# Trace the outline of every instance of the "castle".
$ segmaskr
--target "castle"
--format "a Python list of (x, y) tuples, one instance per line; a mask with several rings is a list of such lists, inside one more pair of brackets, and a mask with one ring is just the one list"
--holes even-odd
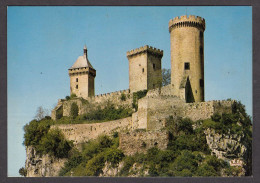
[[(172, 94), (181, 98), (188, 102), (200, 102), (204, 101), (204, 41), (205, 19), (191, 15), (190, 17), (185, 16), (177, 17), (169, 21), (169, 28), (171, 43), (171, 86)], [(161, 59), (163, 56), (163, 51), (147, 45), (127, 52), (127, 56), (129, 63), (129, 88), (131, 93), (143, 90), (149, 90), (161, 87), (162, 82), (161, 67)], [(83, 50), (84, 55), (79, 57), (69, 70), (70, 82), (70, 94), (74, 93), (79, 97), (86, 98), (95, 96), (95, 84), (94, 80), (96, 75), (96, 71), (93, 67), (88, 59), (86, 45)]]
[[(112, 135), (117, 132), (119, 139), (119, 147), (125, 155), (133, 155), (137, 153), (146, 153), (148, 149), (155, 147), (163, 150), (167, 149), (171, 136), (167, 127), (173, 127), (167, 121), (171, 115), (172, 119), (183, 118), (189, 118), (193, 121), (209, 119), (215, 113), (221, 114), (226, 113), (232, 113), (232, 107), (235, 101), (231, 100), (221, 100), (205, 101), (204, 80), (204, 42), (205, 20), (199, 16), (185, 16), (177, 17), (169, 21), (169, 28), (171, 44), (171, 83), (166, 86), (162, 86), (161, 60), (163, 56), (163, 51), (150, 46), (144, 46), (127, 52), (127, 56), (129, 64), (129, 89), (97, 95), (95, 95), (95, 81), (96, 71), (88, 59), (87, 47), (85, 46), (83, 50), (83, 56), (79, 56), (75, 63), (68, 70), (70, 81), (70, 96), (77, 95), (74, 97), (63, 99), (59, 99), (57, 106), (52, 110), (51, 119), (57, 120), (64, 116), (71, 117), (71, 108), (75, 103), (78, 107), (78, 115), (85, 115), (93, 109), (100, 109), (110, 103), (117, 107), (124, 107), (132, 110), (131, 116), (121, 119), (97, 123), (69, 124), (56, 124), (51, 126), (50, 129), (58, 128), (67, 140), (73, 141), (74, 146), (80, 150), (83, 144), (102, 135)], [(226, 156), (228, 152), (237, 151), (239, 157), (243, 157), (248, 150), (246, 146), (240, 142), (242, 137), (237, 134), (219, 134), (213, 129), (208, 128), (204, 133), (206, 138), (206, 142), (211, 151), (211, 154), (230, 163), (230, 166), (243, 166), (244, 162), (239, 159), (231, 159)], [(27, 157), (26, 162), (27, 177), (52, 176), (57, 176), (67, 159), (58, 159), (45, 155), (41, 157), (35, 152), (34, 148), (30, 146), (26, 148)], [(136, 94), (140, 92), (148, 91), (145, 96), (137, 99)], [(195, 121), (193, 127), (195, 130), (197, 124)], [(133, 106), (137, 104), (137, 108)]]
[[(75, 144), (80, 144), (94, 138), (102, 134), (110, 134), (115, 131), (120, 131), (120, 146), (126, 154), (132, 154), (138, 150), (145, 151), (145, 149), (140, 149), (137, 142), (133, 143), (133, 139), (138, 138), (132, 134), (137, 129), (143, 129), (146, 131), (139, 137), (143, 136), (148, 148), (152, 147), (159, 144), (159, 148), (164, 149), (167, 145), (167, 133), (159, 131), (167, 126), (166, 120), (169, 116), (178, 117), (187, 117), (194, 121), (199, 120), (208, 119), (215, 113), (231, 112), (232, 101), (204, 101), (205, 96), (204, 87), (204, 42), (205, 20), (200, 17), (191, 15), (185, 16), (177, 17), (169, 21), (169, 28), (171, 44), (171, 83), (166, 86), (162, 86), (161, 60), (163, 56), (163, 51), (147, 45), (127, 52), (127, 56), (129, 63), (129, 89), (105, 94), (95, 95), (95, 82), (96, 71), (88, 59), (87, 50), (86, 45), (83, 50), (83, 56), (80, 56), (69, 70), (70, 82), (70, 93), (78, 96), (69, 100), (60, 99), (57, 105), (52, 111), (52, 119), (56, 120), (61, 116), (70, 116), (70, 111), (72, 103), (77, 103), (79, 110), (79, 115), (84, 114), (99, 106), (104, 106), (108, 101), (112, 103), (116, 106), (122, 106), (132, 108), (134, 93), (139, 91), (148, 90), (147, 95), (137, 101), (138, 105), (138, 109), (133, 111), (132, 116), (127, 118), (100, 123), (84, 124), (58, 125), (53, 125), (63, 131), (67, 139), (73, 140)], [(125, 100), (120, 99), (122, 95), (126, 95)], [(128, 130), (128, 133), (122, 133)]]

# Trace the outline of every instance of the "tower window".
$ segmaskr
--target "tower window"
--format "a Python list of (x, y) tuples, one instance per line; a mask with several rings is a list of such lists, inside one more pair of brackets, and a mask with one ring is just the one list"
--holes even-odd
[(76, 89), (78, 89), (78, 85), (76, 85)]
[(142, 68), (142, 72), (144, 73), (144, 68)]
[(76, 82), (78, 82), (78, 78), (76, 78)]
[(204, 80), (202, 79), (200, 79), (200, 87), (204, 87)]
[(190, 63), (189, 62), (185, 62), (184, 65), (184, 69), (186, 70), (190, 70)]
[(155, 69), (156, 68), (154, 63), (153, 65), (153, 69)]

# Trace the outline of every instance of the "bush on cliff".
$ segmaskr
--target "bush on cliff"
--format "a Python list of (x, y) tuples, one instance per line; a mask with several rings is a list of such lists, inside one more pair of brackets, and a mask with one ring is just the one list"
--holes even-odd
[(72, 171), (74, 176), (97, 176), (101, 173), (103, 168), (105, 164), (105, 162), (109, 162), (113, 166), (117, 166), (120, 161), (124, 158), (124, 155), (122, 151), (118, 149), (118, 143), (119, 139), (118, 137), (114, 138), (111, 138), (107, 136), (103, 135), (102, 135), (97, 138), (98, 139), (92, 140), (84, 144), (82, 144), (82, 151), (80, 152), (76, 151), (69, 156), (68, 160), (69, 161), (65, 163), (65, 165), (61, 170), (59, 174), (61, 176), (70, 176)]
[(69, 151), (70, 151), (73, 145), (71, 141), (67, 141), (64, 137), (64, 136), (59, 129), (50, 129), (47, 134), (41, 138), (40, 142), (37, 148), (37, 152), (41, 154), (46, 154), (59, 158), (68, 158)]
[(36, 120), (32, 120), (28, 125), (27, 123), (24, 127), (24, 140), (23, 144), (26, 146), (35, 146), (39, 145), (39, 143), (42, 137), (46, 135), (50, 127), (54, 122), (51, 120), (47, 119), (43, 119), (38, 121)]
[(72, 147), (72, 143), (66, 140), (62, 134), (58, 129), (50, 130), (50, 126), (54, 124), (53, 120), (47, 119), (43, 119), (39, 121), (34, 120), (24, 126), (24, 131), (25, 131), (23, 144), (26, 146), (33, 146), (38, 154), (49, 154), (59, 158), (63, 158), (68, 157), (69, 152)]
[(176, 152), (179, 152), (183, 150), (200, 151), (205, 152), (203, 153), (210, 154), (209, 149), (207, 145), (206, 138), (205, 134), (201, 128), (198, 128), (194, 130), (193, 129), (192, 125), (193, 123), (190, 119), (186, 118), (178, 118), (174, 119), (171, 115), (166, 121), (167, 130), (170, 132), (170, 137), (171, 137), (170, 141), (168, 145), (168, 148)]

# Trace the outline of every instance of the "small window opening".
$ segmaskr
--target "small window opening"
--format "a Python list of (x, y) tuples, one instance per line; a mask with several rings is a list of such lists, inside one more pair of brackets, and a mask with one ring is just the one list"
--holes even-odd
[(154, 63), (153, 65), (153, 69), (157, 68), (156, 67)]
[(76, 82), (78, 82), (78, 78), (76, 78)]
[(142, 68), (142, 72), (144, 73), (144, 68)]
[(78, 89), (78, 85), (76, 85), (76, 89)]
[(200, 87), (204, 87), (204, 80), (202, 79), (200, 79)]
[(155, 84), (153, 84), (153, 90), (155, 88)]
[(190, 70), (190, 63), (189, 62), (185, 62), (184, 67), (185, 70)]

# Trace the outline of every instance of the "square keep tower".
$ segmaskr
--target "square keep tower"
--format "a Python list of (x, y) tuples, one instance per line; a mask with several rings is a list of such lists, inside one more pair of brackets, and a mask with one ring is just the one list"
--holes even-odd
[(163, 51), (146, 45), (140, 48), (133, 50), (127, 52), (127, 57), (129, 61), (129, 86), (130, 92), (136, 92), (142, 90), (147, 90), (157, 88), (161, 86), (162, 84), (161, 63), (161, 59), (163, 55)]

